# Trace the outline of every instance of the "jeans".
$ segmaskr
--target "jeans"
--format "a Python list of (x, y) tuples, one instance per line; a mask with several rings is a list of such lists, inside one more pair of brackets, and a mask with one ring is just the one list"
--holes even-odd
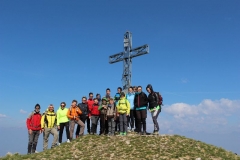
[(157, 120), (158, 116), (160, 112), (160, 108), (159, 110), (156, 110), (151, 112), (152, 118), (154, 125), (154, 131), (159, 131), (159, 126)]
[(39, 136), (40, 134), (40, 130), (36, 131), (32, 130), (32, 133), (30, 134), (28, 134), (29, 139), (28, 146), (28, 152), (29, 154), (34, 153), (35, 153), (38, 141)]

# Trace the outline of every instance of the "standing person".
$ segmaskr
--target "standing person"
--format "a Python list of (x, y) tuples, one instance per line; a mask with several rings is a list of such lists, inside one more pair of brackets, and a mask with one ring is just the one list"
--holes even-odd
[(98, 92), (96, 95), (97, 100), (98, 98), (99, 106), (100, 106), (102, 102), (101, 100), (101, 96)]
[(117, 108), (117, 116), (119, 117), (120, 131), (120, 135), (126, 135), (127, 129), (127, 116), (129, 115), (130, 111), (130, 104), (128, 100), (126, 99), (125, 94), (124, 92), (121, 92), (120, 96), (120, 100), (118, 101)]
[(94, 98), (94, 103), (89, 109), (89, 118), (90, 118), (92, 123), (91, 130), (91, 134), (95, 135), (97, 131), (97, 126), (100, 114), (99, 110), (97, 109), (99, 108), (98, 99), (96, 98)]
[(41, 126), (42, 128), (44, 141), (43, 146), (43, 150), (49, 149), (48, 148), (48, 142), (49, 136), (51, 133), (54, 137), (51, 147), (52, 148), (53, 148), (57, 146), (58, 136), (58, 132), (56, 128), (57, 118), (57, 116), (55, 112), (54, 113), (54, 108), (53, 104), (51, 104), (47, 107), (49, 108), (43, 114), (41, 118)]
[(109, 100), (111, 97), (111, 91), (108, 87), (106, 90), (106, 96), (105, 97), (108, 101), (106, 102), (109, 102)]
[[(87, 98), (85, 97), (86, 96), (82, 97), (82, 103), (79, 103), (78, 106), (82, 112), (82, 114), (80, 115), (80, 119), (85, 125), (85, 121), (89, 119), (88, 117), (89, 111), (87, 102)], [(76, 138), (80, 137), (79, 136), (80, 128), (82, 126), (78, 125), (77, 124), (76, 134)]]
[[(133, 113), (134, 112), (134, 116), (135, 116), (135, 130), (133, 131), (138, 132), (138, 128), (137, 128), (138, 127), (137, 117), (136, 117), (136, 108), (135, 105), (133, 106), (134, 107)], [(139, 92), (137, 91), (137, 86), (135, 86), (133, 88), (134, 95), (135, 95), (136, 92)], [(135, 96), (134, 96), (135, 97)]]
[[(91, 108), (94, 103), (93, 97), (93, 93), (91, 91), (89, 94), (89, 99), (87, 100), (88, 110)], [(91, 121), (90, 117), (87, 117), (87, 131), (89, 135), (91, 131), (90, 125), (92, 123), (89, 121)]]
[(135, 114), (134, 101), (135, 93), (133, 91), (133, 87), (129, 87), (127, 96), (126, 96), (128, 101), (129, 101), (131, 107), (130, 110), (130, 115), (128, 117), (128, 126), (130, 127), (129, 130), (133, 132), (134, 130)]
[(80, 116), (82, 113), (81, 109), (77, 106), (77, 100), (72, 100), (72, 102), (71, 106), (68, 111), (67, 114), (67, 116), (70, 120), (70, 140), (74, 139), (73, 138), (73, 136), (75, 125), (76, 124), (80, 125), (80, 136), (83, 136), (84, 132), (85, 125), (84, 124), (80, 119)]
[(119, 87), (117, 88), (117, 92), (114, 97), (115, 104), (117, 104), (120, 99), (120, 95), (122, 91), (122, 89), (123, 88)]
[(69, 125), (69, 120), (67, 116), (68, 109), (66, 108), (66, 104), (65, 102), (61, 102), (60, 105), (59, 109), (57, 111), (57, 124), (59, 132), (59, 146), (62, 142), (62, 136), (64, 128), (65, 126), (66, 131), (67, 141), (69, 144), (70, 140)]
[(107, 121), (106, 123), (107, 109), (107, 100), (104, 96), (104, 98), (102, 98), (102, 102), (98, 109), (100, 112), (100, 134), (98, 135), (102, 135), (107, 134), (106, 129), (106, 125)]
[(147, 111), (146, 111), (148, 103), (148, 99), (145, 93), (143, 92), (142, 91), (142, 87), (140, 86), (138, 86), (138, 92), (135, 93), (134, 104), (136, 108), (136, 114), (138, 126), (138, 131), (137, 131), (140, 135), (141, 133), (142, 127), (143, 129), (143, 133), (141, 134), (146, 135), (146, 125)]
[[(120, 87), (117, 88), (117, 93), (115, 94), (114, 99), (116, 107), (119, 106), (117, 105), (119, 100), (120, 100), (120, 95), (122, 91), (122, 88)], [(117, 115), (116, 120), (115, 131), (117, 134), (118, 130), (120, 132), (119, 118)]]
[(149, 93), (148, 97), (149, 105), (149, 110), (151, 113), (152, 118), (154, 125), (154, 129), (153, 134), (158, 134), (159, 132), (159, 125), (157, 121), (158, 116), (160, 113), (161, 109), (161, 105), (158, 105), (162, 103), (160, 101), (159, 103), (159, 98), (156, 92), (155, 93), (151, 84), (148, 84), (146, 88), (147, 92)]
[(39, 136), (41, 133), (42, 132), (41, 127), (41, 122), (40, 105), (38, 104), (35, 105), (35, 110), (31, 113), (29, 117), (27, 118), (26, 123), (28, 131), (28, 139), (29, 137), (28, 146), (28, 150), (27, 154), (30, 154), (35, 153), (38, 141)]
[(107, 108), (107, 113), (108, 129), (108, 134), (109, 136), (113, 136), (115, 131), (115, 127), (116, 111), (116, 107), (114, 101), (113, 97), (112, 99), (111, 97)]

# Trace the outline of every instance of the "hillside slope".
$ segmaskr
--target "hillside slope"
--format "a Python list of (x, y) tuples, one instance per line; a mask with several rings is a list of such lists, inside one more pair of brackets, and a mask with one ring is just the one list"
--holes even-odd
[(222, 159), (231, 160), (240, 160), (240, 157), (232, 153), (220, 148), (198, 141), (180, 136), (176, 135), (172, 136), (168, 135), (156, 136), (140, 136), (136, 135), (120, 136), (109, 137), (105, 136), (97, 136), (87, 135), (77, 139), (70, 143), (64, 143), (54, 149), (50, 149), (42, 152), (29, 155), (20, 155), (16, 154), (11, 156), (7, 156), (0, 159), (11, 159), (15, 160), (20, 159), (39, 159), (43, 160), (56, 159), (60, 160), (73, 159), (90, 159), (94, 160), (99, 159), (138, 159), (136, 160), (145, 159), (157, 159), (155, 160), (164, 159), (168, 160), (181, 159), (192, 159), (201, 158), (201, 160), (224, 160)]

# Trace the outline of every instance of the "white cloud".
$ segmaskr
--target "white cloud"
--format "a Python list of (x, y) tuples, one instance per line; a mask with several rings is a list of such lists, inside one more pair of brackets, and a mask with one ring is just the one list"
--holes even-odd
[[(235, 131), (239, 132), (239, 121), (235, 120), (240, 118), (240, 100), (231, 100), (222, 98), (224, 99), (217, 100), (205, 99), (200, 103), (196, 105), (192, 105), (184, 103), (177, 103), (167, 106), (167, 105), (163, 107), (163, 111), (160, 116), (162, 120), (160, 125), (165, 131), (174, 130), (188, 131), (203, 132), (226, 132)], [(162, 116), (164, 112), (165, 117)]]
[(24, 114), (28, 114), (26, 113), (28, 112), (22, 109), (20, 109), (20, 113)]
[(0, 114), (0, 118), (3, 118), (8, 117), (6, 115), (2, 114)]
[(181, 81), (183, 83), (188, 83), (189, 82), (188, 79), (184, 78), (182, 78)]

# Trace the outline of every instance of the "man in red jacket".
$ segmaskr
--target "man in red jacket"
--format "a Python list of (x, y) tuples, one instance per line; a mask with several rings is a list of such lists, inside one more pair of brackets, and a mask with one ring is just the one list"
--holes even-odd
[[(91, 91), (89, 94), (89, 99), (87, 100), (88, 110), (91, 108), (94, 103), (93, 97), (93, 93)], [(89, 135), (91, 131), (90, 129), (90, 125), (91, 121), (90, 123), (90, 118), (88, 114), (87, 121), (87, 131)]]
[(94, 103), (91, 107), (90, 105), (89, 112), (89, 118), (90, 118), (92, 123), (91, 130), (91, 134), (95, 135), (97, 130), (97, 126), (100, 114), (100, 111), (98, 110), (99, 106), (98, 102), (99, 103), (97, 98), (94, 98)]
[(30, 154), (35, 153), (36, 149), (39, 136), (41, 133), (42, 132), (41, 127), (41, 121), (40, 106), (41, 105), (37, 104), (35, 105), (35, 109), (30, 115), (27, 119), (26, 122), (28, 130), (29, 139), (28, 146), (28, 153), (26, 154)]

